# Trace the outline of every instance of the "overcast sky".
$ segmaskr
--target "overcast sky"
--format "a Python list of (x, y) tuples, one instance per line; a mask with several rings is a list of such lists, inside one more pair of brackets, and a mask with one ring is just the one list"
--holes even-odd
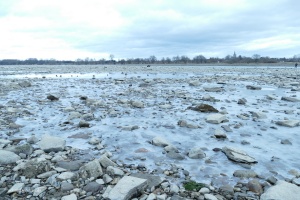
[(62, 60), (82, 58), (109, 59), (110, 54), (114, 55), (115, 59), (128, 58), (147, 58), (153, 54), (159, 58), (185, 55), (191, 58), (200, 54), (206, 57), (224, 57), (228, 54), (232, 55), (235, 51), (237, 55), (248, 56), (255, 54), (273, 57), (292, 57), (300, 52), (300, 1), (295, 0), (166, 0), (0, 0), (0, 59), (24, 59), (29, 58), (48, 59), (52, 58)]

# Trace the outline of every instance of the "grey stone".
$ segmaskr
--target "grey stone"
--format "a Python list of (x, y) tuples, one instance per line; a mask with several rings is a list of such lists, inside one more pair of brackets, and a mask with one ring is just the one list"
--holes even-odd
[(257, 162), (254, 158), (250, 156), (245, 152), (241, 150), (235, 148), (229, 147), (223, 147), (222, 150), (228, 158), (228, 159), (232, 160), (236, 162), (247, 163), (257, 163)]
[(212, 106), (208, 104), (202, 104), (198, 105), (194, 107), (191, 106), (187, 108), (189, 109), (200, 112), (207, 113), (218, 113), (219, 111), (215, 108)]
[(213, 196), (215, 195), (209, 194), (204, 194), (204, 196), (205, 200), (218, 200), (217, 197)]
[(16, 183), (8, 190), (7, 194), (15, 193), (16, 192), (20, 192), (23, 188), (25, 184), (23, 183)]
[(108, 195), (108, 199), (113, 200), (127, 200), (131, 199), (131, 197), (140, 192), (147, 186), (147, 180), (129, 176), (124, 176), (117, 184), (115, 187), (110, 190)]
[(45, 151), (46, 153), (51, 152), (56, 152), (64, 150), (66, 142), (65, 140), (59, 137), (56, 137), (48, 135), (44, 135), (39, 143), (38, 143), (41, 149)]
[(260, 112), (256, 112), (252, 111), (253, 112), (250, 112), (253, 118), (262, 119), (266, 119), (267, 117), (268, 116), (264, 113)]
[(62, 192), (66, 192), (74, 189), (74, 188), (73, 184), (72, 184), (68, 182), (62, 182), (61, 185), (61, 190)]
[(81, 177), (86, 178), (90, 178), (92, 177), (97, 178), (102, 175), (103, 175), (103, 172), (100, 164), (98, 160), (96, 160), (96, 159), (86, 164), (79, 169), (79, 175), (80, 173)]
[(282, 182), (281, 180), (277, 182), (276, 185), (271, 187), (261, 195), (260, 199), (263, 200), (294, 200), (299, 199), (300, 195), (300, 187), (290, 183), (283, 181)]
[(109, 166), (117, 166), (117, 164), (110, 160), (106, 155), (102, 155), (99, 159), (99, 161), (102, 167), (107, 168)]
[(206, 155), (203, 150), (199, 147), (196, 147), (192, 149), (188, 152), (188, 157), (194, 159), (201, 159), (206, 157)]
[(227, 120), (225, 115), (217, 113), (218, 114), (213, 114), (209, 115), (205, 118), (206, 122), (214, 124), (218, 124), (223, 122)]
[(250, 180), (247, 185), (249, 190), (257, 194), (261, 194), (263, 193), (263, 189), (261, 185), (258, 180), (252, 179), (254, 180)]
[(26, 162), (25, 167), (20, 170), (21, 174), (27, 177), (28, 178), (34, 178), (41, 174), (42, 174), (50, 170), (51, 169), (50, 162), (46, 160), (33, 159)]
[(156, 146), (159, 146), (164, 147), (170, 145), (171, 145), (166, 139), (158, 136), (152, 139), (152, 144)]
[(291, 97), (282, 97), (281, 100), (292, 102), (300, 102), (300, 99), (295, 98)]
[(179, 153), (171, 151), (167, 153), (166, 156), (173, 159), (179, 160), (183, 160), (185, 157)]
[(71, 194), (69, 195), (64, 196), (60, 199), (63, 200), (77, 200), (77, 196), (75, 194)]
[(0, 165), (4, 165), (14, 163), (22, 158), (19, 157), (21, 156), (19, 156), (16, 154), (12, 152), (4, 150), (0, 150)]
[(276, 124), (282, 126), (291, 127), (295, 127), (300, 125), (300, 120), (283, 120), (281, 121), (277, 121)]
[(103, 188), (104, 187), (96, 182), (91, 182), (89, 183), (85, 186), (83, 188), (84, 191), (89, 192), (95, 193), (101, 191)]
[(59, 161), (57, 162), (57, 166), (63, 168), (67, 170), (74, 171), (78, 170), (82, 165), (83, 161), (77, 160), (75, 161)]
[(246, 88), (250, 90), (260, 90), (263, 89), (259, 86), (247, 85)]
[(76, 178), (76, 174), (72, 172), (64, 172), (60, 174), (57, 176), (57, 179), (62, 180), (75, 180)]
[(233, 174), (233, 176), (243, 178), (254, 178), (258, 176), (257, 173), (256, 173), (252, 170), (236, 170)]
[(112, 166), (108, 166), (106, 170), (109, 175), (116, 176), (123, 176), (124, 174), (124, 172), (120, 169)]
[(135, 174), (131, 174), (131, 176), (143, 179), (147, 179), (148, 183), (148, 187), (146, 188), (151, 189), (152, 187), (156, 187), (162, 183), (165, 179), (159, 176), (155, 176), (150, 174), (134, 173)]
[(33, 192), (33, 196), (36, 197), (40, 195), (42, 193), (47, 190), (47, 187), (46, 186), (43, 186), (35, 188)]
[(207, 92), (220, 92), (224, 91), (224, 88), (220, 87), (209, 87), (211, 88), (206, 87), (204, 88), (203, 89)]
[(26, 154), (24, 155), (28, 155), (32, 154), (33, 150), (32, 146), (29, 144), (22, 144), (24, 145), (16, 146), (12, 146), (8, 148), (5, 148), (5, 150), (13, 152), (19, 155), (21, 153)]

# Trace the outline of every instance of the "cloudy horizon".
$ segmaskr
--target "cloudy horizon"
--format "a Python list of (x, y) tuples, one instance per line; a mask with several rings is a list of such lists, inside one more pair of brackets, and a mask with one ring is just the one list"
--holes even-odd
[(94, 59), (109, 59), (110, 54), (114, 55), (115, 59), (132, 58), (147, 58), (153, 54), (158, 58), (184, 55), (192, 58), (198, 55), (202, 55), (206, 57), (224, 57), (234, 52), (238, 55), (250, 57), (255, 54), (272, 57), (285, 57), (289, 58), (300, 54), (300, 10), (300, 2), (289, 0), (279, 0), (275, 1), (267, 0), (192, 0), (184, 1), (160, 0), (112, 0), (108, 1), (96, 0), (81, 1), (77, 0), (11, 0), (0, 2), (0, 22), (2, 26), (0, 41), (0, 59), (25, 59), (29, 58), (67, 60), (83, 59), (87, 57)]

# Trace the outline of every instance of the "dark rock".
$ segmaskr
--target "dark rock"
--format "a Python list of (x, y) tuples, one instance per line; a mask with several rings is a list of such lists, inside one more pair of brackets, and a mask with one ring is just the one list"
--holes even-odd
[(291, 97), (282, 97), (281, 100), (292, 102), (300, 102), (300, 99), (295, 98)]
[(90, 126), (91, 125), (87, 122), (82, 120), (83, 121), (80, 121), (78, 126), (81, 128), (89, 128)]
[(59, 100), (59, 98), (54, 96), (55, 95), (49, 95), (48, 94), (47, 99), (51, 101), (55, 101)]
[(238, 100), (238, 104), (243, 105), (245, 105), (247, 101), (245, 98), (240, 99)]
[(99, 184), (96, 182), (91, 182), (89, 183), (85, 186), (83, 188), (84, 191), (89, 192), (95, 193), (100, 191), (103, 190), (103, 186)]
[(250, 90), (261, 90), (262, 88), (258, 86), (248, 85), (245, 87)]
[(287, 139), (283, 139), (285, 140), (281, 140), (281, 144), (288, 145), (292, 145), (292, 143)]
[(194, 107), (188, 107), (188, 109), (189, 109), (200, 112), (209, 113), (213, 113), (211, 112), (216, 113), (220, 112), (212, 106), (207, 104), (201, 104), (199, 105), (198, 105)]

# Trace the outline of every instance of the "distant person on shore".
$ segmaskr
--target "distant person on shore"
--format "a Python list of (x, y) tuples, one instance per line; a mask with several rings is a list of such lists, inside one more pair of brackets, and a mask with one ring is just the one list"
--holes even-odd
[(298, 64), (299, 63), (295, 63), (295, 68), (297, 68)]

